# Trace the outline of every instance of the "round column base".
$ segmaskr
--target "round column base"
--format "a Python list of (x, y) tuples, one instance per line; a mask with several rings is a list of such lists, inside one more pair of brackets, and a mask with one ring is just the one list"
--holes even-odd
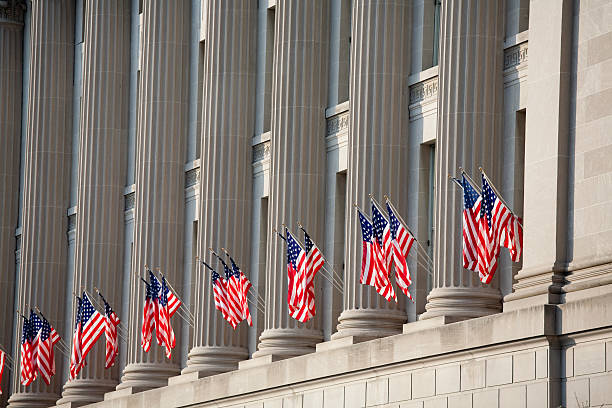
[(131, 387), (142, 390), (147, 390), (167, 386), (169, 377), (180, 375), (180, 370), (178, 366), (173, 364), (153, 363), (136, 363), (127, 365), (124, 369), (120, 384), (115, 389), (119, 390)]
[(56, 402), (59, 398), (58, 394), (49, 393), (27, 392), (22, 393), (18, 393), (11, 395), (8, 401), (8, 408), (47, 408), (56, 404)]
[(316, 351), (316, 344), (323, 341), (322, 331), (318, 330), (314, 330), (295, 328), (285, 328), (283, 329), (268, 329), (263, 332), (260, 337), (260, 342), (258, 347), (258, 351), (253, 354), (253, 358), (269, 355), (273, 355), (282, 358), (288, 358), (311, 353)]
[(61, 399), (56, 404), (71, 403), (75, 403), (79, 405), (83, 405), (95, 403), (104, 400), (104, 394), (108, 392), (114, 391), (118, 383), (112, 380), (94, 379), (77, 379), (67, 382), (64, 386)]
[(401, 310), (375, 309), (350, 309), (343, 311), (338, 319), (339, 323), (337, 327), (337, 332), (332, 335), (332, 340), (335, 340), (352, 336), (364, 340), (368, 340), (400, 334), (402, 333), (403, 324), (407, 322), (407, 316), (405, 312)]
[(478, 288), (456, 287), (446, 288), (434, 288), (427, 297), (426, 312), (419, 317), (419, 321), (440, 316), (445, 316), (463, 318), (473, 318), (485, 316), (501, 312), (502, 308), (501, 301), (502, 297), (499, 289), (485, 288)]
[(202, 376), (208, 376), (232, 371), (238, 369), (238, 365), (239, 361), (248, 359), (248, 349), (240, 347), (201, 346), (195, 347), (189, 352), (188, 357), (187, 365), (180, 373), (185, 374), (196, 372), (200, 372)]

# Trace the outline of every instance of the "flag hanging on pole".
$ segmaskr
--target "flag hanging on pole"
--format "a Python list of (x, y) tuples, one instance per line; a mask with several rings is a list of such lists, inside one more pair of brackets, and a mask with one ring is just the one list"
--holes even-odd
[(35, 379), (35, 374), (33, 366), (32, 343), (32, 332), (29, 319), (24, 316), (23, 321), (22, 333), (20, 350), (21, 354), (21, 364), (20, 368), (21, 380), (21, 384), (25, 386), (29, 385)]
[(373, 225), (363, 213), (358, 209), (358, 214), (360, 222), (362, 235), (362, 257), (361, 270), (360, 283), (376, 287), (376, 276), (378, 272), (377, 260), (377, 256), (374, 250), (373, 231)]
[(104, 329), (104, 317), (96, 310), (87, 293), (83, 292), (81, 304), (81, 331), (82, 331), (80, 340), (81, 344), (81, 357), (82, 363), (78, 370), (80, 370), (84, 364), (87, 355), (101, 335)]
[(215, 270), (211, 269), (211, 275), (213, 290), (214, 300), (215, 304), (215, 308), (221, 312), (224, 319), (235, 329), (237, 324), (232, 317), (230, 313), (229, 308), (227, 297), (227, 286), (225, 281)]
[(44, 317), (36, 320), (36, 326), (37, 333), (35, 342), (36, 346), (36, 363), (37, 369), (45, 383), (49, 386), (51, 378), (55, 373), (54, 346), (60, 339), (59, 335), (54, 328), (52, 328), (48, 321)]
[(378, 272), (376, 276), (376, 288), (378, 292), (389, 301), (393, 298), (397, 303), (397, 298), (389, 277), (392, 258), (392, 250), (390, 226), (382, 213), (376, 204), (372, 200), (372, 217), (374, 233), (374, 237), (373, 246), (376, 257), (378, 268)]
[(311, 239), (306, 230), (302, 228), (304, 233), (304, 237), (306, 256), (305, 270), (307, 279), (306, 286), (306, 299), (310, 317), (314, 316), (316, 312), (315, 307), (314, 279), (319, 270), (324, 266), (324, 260), (322, 254), (318, 248)]
[(409, 291), (409, 287), (411, 284), (411, 278), (406, 259), (415, 239), (405, 226), (401, 223), (389, 203), (387, 203), (387, 209), (389, 216), (390, 229), (391, 235), (392, 253), (396, 274), (396, 282), (401, 291), (412, 300), (412, 297)]
[(120, 323), (120, 320), (114, 311), (103, 296), (99, 294), (104, 303), (104, 321), (106, 344), (106, 349), (105, 368), (107, 369), (113, 366), (119, 351), (119, 347), (117, 327)]
[(2, 379), (6, 355), (5, 355), (4, 351), (0, 350), (0, 396), (2, 393), (1, 385)]
[(153, 298), (154, 292), (151, 284), (143, 280), (146, 285), (146, 289), (144, 305), (143, 310), (143, 319), (141, 331), (141, 345), (144, 351), (147, 352), (150, 350), (152, 335), (154, 324), (155, 307), (154, 305)]
[(248, 325), (252, 327), (252, 319), (248, 305), (248, 292), (252, 285), (251, 283), (235, 262), (233, 258), (229, 256), (232, 267), (232, 279), (237, 280), (236, 285), (238, 289), (238, 293), (241, 315), (242, 320), (247, 320)]
[(474, 272), (478, 271), (479, 222), (482, 199), (480, 195), (465, 176), (463, 174), (461, 182), (463, 190), (462, 232), (462, 245), (463, 267)]
[(166, 357), (170, 359), (172, 350), (176, 345), (175, 334), (171, 325), (168, 304), (168, 289), (165, 277), (163, 275), (162, 278), (158, 303), (158, 321), (160, 325), (156, 329), (156, 333), (162, 332), (163, 345), (165, 346), (166, 352)]
[(289, 314), (295, 319), (303, 323), (308, 321), (312, 316), (309, 310), (309, 304), (307, 284), (308, 280), (306, 268), (307, 256), (306, 252), (297, 241), (289, 230), (285, 228), (287, 247), (287, 252), (288, 286), (288, 306)]
[(70, 378), (75, 379), (84, 364), (84, 361), (82, 357), (82, 348), (81, 344), (82, 330), (81, 321), (82, 299), (77, 296), (77, 307), (75, 321), (75, 326), (73, 336), (71, 357), (69, 370), (70, 372)]
[(501, 245), (509, 249), (511, 258), (513, 262), (519, 262), (522, 254), (523, 236), (523, 230), (521, 218), (513, 214), (511, 214), (506, 224), (502, 233), (502, 238)]
[(224, 270), (225, 278), (223, 282), (225, 286), (226, 302), (229, 316), (232, 320), (231, 325), (235, 329), (242, 320), (242, 309), (240, 299), (238, 283), (238, 279), (234, 279), (232, 271), (224, 260), (215, 253), (215, 255), (222, 264)]
[(478, 267), (480, 279), (484, 283), (490, 283), (498, 266), (498, 258), (503, 230), (511, 214), (509, 210), (498, 197), (483, 173), (482, 178), (482, 200), (479, 223), (478, 236), (479, 241), (478, 252)]

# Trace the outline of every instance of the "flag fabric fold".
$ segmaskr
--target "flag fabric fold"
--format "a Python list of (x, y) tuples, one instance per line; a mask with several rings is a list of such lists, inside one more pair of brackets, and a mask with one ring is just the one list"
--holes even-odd
[(479, 222), (482, 199), (480, 195), (463, 174), (461, 182), (463, 190), (462, 232), (462, 245), (463, 267), (474, 272), (478, 272), (479, 268), (478, 269)]
[(20, 352), (21, 356), (20, 375), (20, 381), (22, 385), (26, 386), (32, 383), (35, 378), (35, 374), (33, 364), (33, 349), (32, 351), (33, 334), (30, 321), (27, 317), (23, 317), (23, 322)]
[(69, 373), (70, 371), (70, 379), (74, 379), (84, 364), (84, 361), (82, 357), (82, 350), (81, 341), (82, 333), (81, 318), (82, 302), (82, 298), (76, 296), (77, 303), (77, 307), (75, 319), (75, 326), (73, 334), (72, 346), (70, 364)]
[[(4, 368), (4, 367), (6, 356), (4, 352), (5, 351), (0, 350), (0, 385), (1, 385)], [(2, 395), (2, 390), (0, 386), (0, 395)]]
[(248, 325), (252, 327), (252, 319), (248, 305), (248, 292), (252, 285), (246, 276), (241, 270), (236, 263), (230, 255), (231, 268), (232, 272), (232, 278), (235, 282), (235, 285), (237, 289), (237, 294), (238, 300), (240, 307), (240, 316), (242, 320), (246, 320)]
[(395, 268), (396, 278), (396, 283), (401, 291), (412, 300), (412, 297), (409, 291), (409, 287), (411, 284), (411, 278), (406, 259), (414, 243), (415, 239), (405, 226), (400, 222), (391, 205), (387, 202), (387, 211), (389, 215), (390, 233), (392, 252), (392, 256)]
[(40, 374), (44, 382), (49, 386), (51, 378), (55, 373), (54, 346), (60, 339), (59, 335), (56, 331), (45, 318), (40, 318), (32, 312), (30, 320), (32, 322), (32, 316), (35, 316), (34, 323), (34, 329), (36, 332), (34, 343), (34, 352), (36, 364), (36, 369)]
[(118, 355), (119, 351), (119, 347), (117, 327), (120, 323), (120, 320), (117, 315), (103, 296), (100, 294), (101, 297), (104, 303), (104, 323), (106, 343), (105, 364), (105, 368), (109, 368), (113, 366)]
[(376, 204), (372, 200), (372, 218), (374, 234), (373, 247), (375, 256), (377, 263), (376, 288), (378, 293), (390, 302), (393, 298), (397, 303), (397, 298), (389, 276), (392, 259), (392, 248), (390, 227), (388, 222)]
[(141, 345), (144, 351), (147, 352), (150, 350), (153, 329), (154, 327), (155, 306), (153, 301), (154, 289), (151, 284), (145, 281), (146, 287), (145, 299), (144, 303), (143, 312), (143, 318), (141, 332)]

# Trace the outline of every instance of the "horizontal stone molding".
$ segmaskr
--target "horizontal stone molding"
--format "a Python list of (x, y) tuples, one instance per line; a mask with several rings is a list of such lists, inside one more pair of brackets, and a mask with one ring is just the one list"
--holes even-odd
[(438, 76), (431, 78), (413, 85), (409, 87), (409, 102), (411, 105), (430, 99), (437, 98), (438, 90)]
[(526, 63), (528, 59), (528, 42), (524, 42), (504, 50), (504, 70), (509, 69), (522, 64)]
[(270, 148), (271, 146), (270, 141), (265, 141), (254, 146), (253, 147), (253, 155), (252, 162), (255, 163), (270, 159)]
[(327, 122), (326, 133), (327, 136), (331, 136), (343, 132), (348, 132), (350, 115), (349, 116), (349, 111), (345, 111), (329, 118), (328, 118)]

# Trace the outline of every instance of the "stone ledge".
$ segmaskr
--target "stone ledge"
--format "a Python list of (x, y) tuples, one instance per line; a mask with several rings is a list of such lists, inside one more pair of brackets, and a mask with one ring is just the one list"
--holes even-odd
[(372, 340), (371, 338), (366, 338), (355, 336), (347, 336), (347, 337), (319, 343), (316, 346), (316, 352), (321, 352), (333, 350), (340, 348), (351, 346), (355, 344), (362, 343), (362, 342)]
[(253, 359), (244, 360), (239, 362), (239, 370), (251, 368), (258, 367), (271, 364), (274, 362), (284, 359), (276, 355), (264, 355), (264, 356), (252, 358)]
[(207, 376), (205, 372), (201, 371), (196, 371), (194, 372), (188, 373), (168, 378), (168, 386), (196, 381)]
[(104, 401), (107, 401), (125, 397), (130, 396), (134, 394), (140, 393), (146, 390), (145, 388), (133, 387), (128, 387), (126, 388), (106, 393), (104, 396)]
[[(221, 399), (230, 399), (275, 388), (291, 386), (306, 382), (316, 381), (335, 376), (345, 376), (365, 370), (381, 368), (398, 363), (417, 362), (458, 352), (471, 352), (510, 342), (542, 338), (555, 335), (555, 318), (557, 307), (553, 305), (543, 305), (530, 308), (426, 328), (416, 331), (378, 339), (354, 344), (354, 339), (339, 341), (343, 346), (336, 348), (332, 346), (307, 355), (275, 361), (274, 355), (241, 362), (239, 370), (187, 382), (175, 382), (169, 386), (148, 391), (135, 395), (124, 394), (123, 406), (137, 405), (143, 401), (147, 402), (147, 407), (167, 407), (200, 404)], [(91, 407), (112, 407), (117, 403), (101, 402)], [(449, 320), (441, 318), (438, 323)], [(112, 392), (114, 399), (119, 395)]]
[(433, 318), (407, 323), (403, 325), (403, 334), (407, 334), (448, 324), (455, 323), (461, 321), (466, 320), (466, 318), (460, 317), (442, 316), (438, 316)]

